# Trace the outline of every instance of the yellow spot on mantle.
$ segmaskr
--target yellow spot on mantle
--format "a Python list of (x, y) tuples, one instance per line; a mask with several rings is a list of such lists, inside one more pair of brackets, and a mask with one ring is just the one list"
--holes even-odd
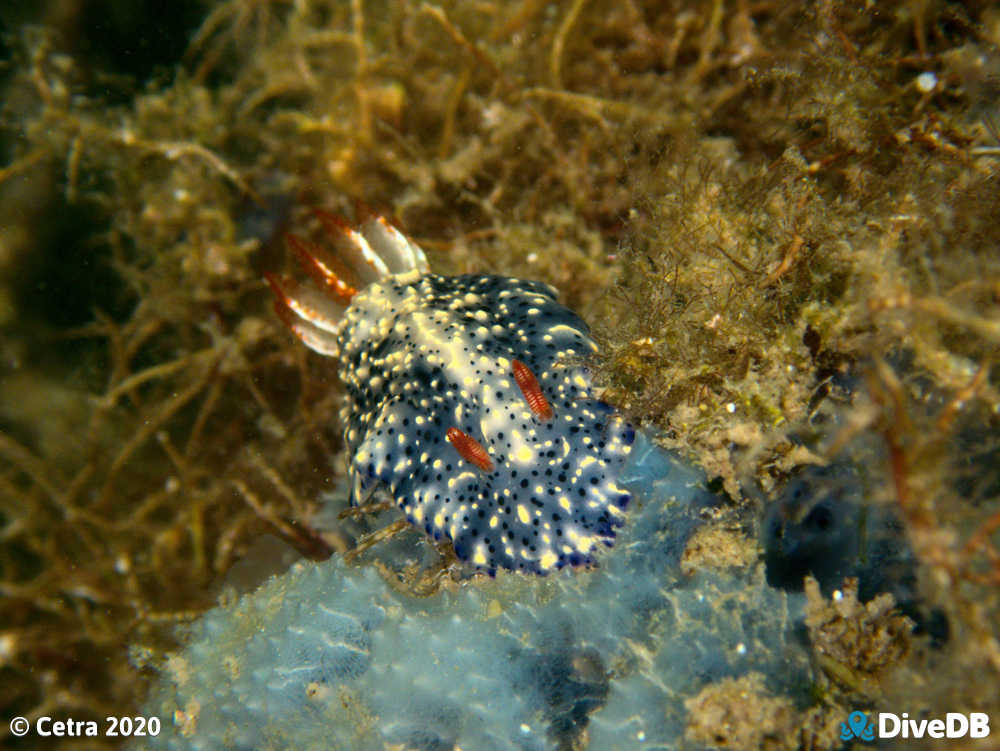
[(523, 504), (519, 504), (517, 508), (518, 516), (520, 520), (523, 524), (530, 524), (530, 518), (529, 513), (527, 509)]

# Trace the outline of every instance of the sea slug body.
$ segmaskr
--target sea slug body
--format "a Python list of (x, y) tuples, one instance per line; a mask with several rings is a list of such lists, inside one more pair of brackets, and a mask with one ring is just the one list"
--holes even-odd
[(430, 273), (423, 252), (381, 217), (368, 219), (356, 230), (324, 212), (318, 214), (335, 243), (335, 253), (295, 237), (288, 242), (312, 280), (306, 283), (268, 277), (277, 296), (277, 311), (304, 343), (317, 352), (338, 358), (347, 396), (342, 415), (348, 452), (352, 503), (359, 506), (375, 492), (387, 492), (404, 511), (409, 522), (435, 539), (451, 540), (458, 558), (492, 574), (499, 568), (544, 574), (561, 567), (592, 562), (595, 549), (612, 544), (631, 495), (616, 482), (635, 437), (634, 430), (594, 395), (587, 369), (580, 363), (597, 349), (583, 320), (556, 301), (555, 290), (543, 283), (489, 275), (442, 276)]

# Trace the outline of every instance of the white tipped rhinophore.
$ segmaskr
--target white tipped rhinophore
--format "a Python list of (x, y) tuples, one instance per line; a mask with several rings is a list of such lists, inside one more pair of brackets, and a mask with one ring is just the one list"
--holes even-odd
[(427, 260), (421, 248), (409, 240), (383, 217), (377, 216), (362, 224), (361, 231), (373, 250), (384, 260), (393, 274), (416, 270), (425, 274), (430, 270)]

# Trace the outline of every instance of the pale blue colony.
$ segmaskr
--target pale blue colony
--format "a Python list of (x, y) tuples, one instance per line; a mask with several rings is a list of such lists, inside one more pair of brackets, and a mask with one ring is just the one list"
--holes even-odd
[(686, 700), (722, 678), (760, 673), (770, 691), (805, 703), (811, 683), (808, 657), (794, 628), (805, 597), (767, 587), (762, 566), (682, 575), (679, 564), (686, 542), (716, 501), (705, 489), (702, 474), (654, 446), (640, 433), (619, 480), (636, 495), (614, 547), (596, 552), (596, 566), (581, 570), (567, 567), (543, 577), (500, 571), (495, 579), (481, 576), (430, 596), (414, 596), (388, 580), (378, 569), (400, 570), (420, 559), (425, 541), (413, 534), (369, 551), (381, 565), (348, 566), (339, 556), (322, 563), (301, 563), (232, 604), (212, 610), (190, 628), (186, 647), (166, 661), (160, 682), (143, 711), (161, 717), (163, 732), (156, 738), (136, 739), (130, 748), (178, 751), (387, 751), (567, 751), (699, 751), (703, 747), (685, 740)]

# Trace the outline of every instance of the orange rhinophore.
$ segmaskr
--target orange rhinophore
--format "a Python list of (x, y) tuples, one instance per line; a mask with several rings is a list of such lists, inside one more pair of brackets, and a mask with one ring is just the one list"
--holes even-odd
[(528, 366), (518, 360), (512, 361), (513, 376), (532, 412), (542, 420), (550, 420), (553, 416), (553, 411), (542, 391), (537, 379)]
[(304, 289), (293, 279), (281, 279), (270, 273), (263, 274), (275, 295), (274, 309), (284, 324), (301, 340), (309, 347), (315, 351), (328, 356), (337, 356), (337, 344), (336, 335), (339, 325), (338, 314), (341, 308), (317, 291), (310, 294), (309, 289)]
[(287, 327), (292, 328), (294, 321), (294, 314), (289, 301), (290, 299), (278, 278), (273, 274), (265, 272), (264, 276), (275, 297), (274, 302), (274, 309), (281, 320)]
[(370, 285), (392, 275), (415, 272), (420, 276), (430, 271), (426, 259), (421, 249), (379, 217), (367, 217), (359, 229), (354, 229), (343, 220), (326, 212), (316, 210), (316, 214), (332, 243), (332, 247), (325, 247), (295, 235), (286, 235), (287, 247), (296, 257), (308, 280), (264, 274), (275, 295), (275, 307), (282, 321), (311, 349), (323, 355), (338, 357), (345, 313), (355, 297)]
[(349, 305), (352, 298), (357, 292), (357, 288), (351, 284), (357, 284), (349, 270), (317, 245), (294, 235), (286, 235), (287, 246), (294, 252), (304, 270), (323, 289), (344, 305)]
[(485, 472), (493, 472), (494, 465), (486, 450), (475, 438), (455, 427), (447, 429), (446, 436), (447, 440), (452, 444), (464, 460), (474, 465)]

